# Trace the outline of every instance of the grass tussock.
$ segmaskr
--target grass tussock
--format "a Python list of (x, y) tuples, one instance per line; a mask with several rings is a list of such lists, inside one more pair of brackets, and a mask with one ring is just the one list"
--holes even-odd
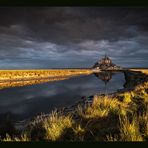
[(94, 96), (94, 99), (92, 104), (85, 109), (83, 109), (83, 108), (79, 106), (77, 110), (79, 115), (82, 117), (87, 119), (92, 118), (105, 117), (112, 113), (116, 114), (118, 113), (125, 114), (125, 112), (123, 112), (123, 107), (125, 110), (125, 104), (122, 104), (122, 103), (117, 100), (119, 99), (114, 98), (110, 98), (107, 96), (103, 97), (99, 96), (98, 98), (98, 96)]
[(70, 116), (59, 116), (57, 112), (54, 112), (50, 117), (44, 120), (43, 125), (43, 126), (46, 131), (46, 139), (49, 140), (55, 141), (62, 135), (64, 131), (72, 126), (72, 120)]
[(142, 135), (141, 134), (139, 130), (139, 124), (137, 122), (137, 117), (133, 117), (131, 122), (127, 116), (124, 117), (120, 118), (120, 139), (121, 137), (120, 141), (143, 141)]
[(123, 102), (128, 103), (129, 103), (133, 100), (131, 100), (132, 94), (130, 93), (126, 93), (128, 92), (124, 93), (124, 97)]
[(29, 128), (31, 132), (30, 135), (31, 135), (31, 139), (36, 140), (44, 140), (55, 141), (59, 139), (62, 135), (62, 133), (63, 135), (65, 131), (71, 127), (72, 127), (73, 122), (71, 117), (70, 115), (66, 116), (62, 115), (56, 111), (55, 111), (51, 113), (49, 117), (44, 118), (40, 117), (35, 119), (36, 120), (31, 123)]
[(147, 140), (148, 140), (148, 108), (146, 112), (146, 113), (143, 114), (138, 116), (138, 120), (140, 131), (141, 132), (144, 139)]

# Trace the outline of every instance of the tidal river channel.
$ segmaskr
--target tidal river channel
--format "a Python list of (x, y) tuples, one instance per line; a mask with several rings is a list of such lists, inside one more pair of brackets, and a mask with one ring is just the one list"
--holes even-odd
[(47, 113), (56, 108), (60, 108), (70, 106), (74, 104), (79, 101), (81, 97), (87, 96), (91, 96), (97, 94), (106, 93), (111, 93), (123, 88), (125, 81), (124, 74), (121, 72), (117, 72), (115, 73), (103, 74), (105, 73), (99, 74), (83, 75), (63, 80), (48, 82), (37, 84), (19, 87), (18, 86), (9, 88), (4, 88), (0, 90), (0, 119), (3, 119), (4, 116), (8, 114), (15, 118), (17, 120), (22, 120), (33, 117), (34, 116), (40, 113)]

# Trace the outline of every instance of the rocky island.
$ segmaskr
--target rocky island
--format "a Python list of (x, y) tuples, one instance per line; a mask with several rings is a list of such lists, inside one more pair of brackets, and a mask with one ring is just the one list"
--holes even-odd
[(104, 58), (101, 59), (97, 62), (96, 62), (92, 68), (95, 70), (120, 70), (123, 69), (119, 66), (118, 66), (112, 62), (112, 61), (109, 57), (105, 55)]

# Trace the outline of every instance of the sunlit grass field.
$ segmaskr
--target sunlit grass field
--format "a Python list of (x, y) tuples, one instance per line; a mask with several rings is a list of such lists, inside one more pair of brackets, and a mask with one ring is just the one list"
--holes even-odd
[(148, 69), (131, 69), (129, 70), (135, 71), (139, 71), (145, 74), (148, 74)]
[(37, 79), (28, 80), (14, 81), (4, 81), (0, 82), (0, 89), (3, 89), (13, 87), (20, 87), (28, 85), (32, 85), (48, 82), (59, 81), (64, 80), (70, 78), (66, 76), (67, 77), (59, 77), (49, 78), (43, 79), (45, 78), (39, 79), (35, 78)]
[(49, 70), (45, 69), (42, 69), (38, 70), (0, 70), (0, 80), (14, 80), (29, 79), (40, 78), (57, 77), (70, 76), (84, 74), (88, 74), (92, 73), (92, 70), (90, 69), (47, 69)]
[[(58, 77), (62, 77), (78, 75), (85, 74), (89, 74), (93, 73), (93, 70), (91, 69), (44, 69), (32, 70), (34, 69), (30, 70), (29, 69), (27, 70), (0, 70), (0, 81), (11, 80), (15, 80), (32, 79), (41, 78)], [(131, 69), (129, 70), (136, 71), (141, 71), (143, 73), (148, 74), (148, 69)]]

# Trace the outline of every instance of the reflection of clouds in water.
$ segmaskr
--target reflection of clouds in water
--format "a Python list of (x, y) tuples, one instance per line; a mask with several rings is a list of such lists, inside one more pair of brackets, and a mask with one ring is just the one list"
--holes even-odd
[[(29, 117), (41, 112), (47, 112), (57, 107), (69, 106), (80, 100), (80, 97), (85, 96), (87, 96), (97, 94), (104, 91), (104, 82), (93, 75), (87, 75), (89, 76), (84, 76), (74, 77), (66, 80), (49, 83), (48, 82), (46, 83), (28, 86), (0, 90), (0, 112), (8, 112), (8, 110), (14, 113), (19, 114), (25, 117), (25, 116), (29, 116)], [(123, 88), (123, 84), (124, 80), (123, 74), (119, 73), (119, 74), (114, 75), (108, 84), (107, 83), (108, 87), (111, 91), (116, 91), (116, 89), (118, 89)]]
[[(107, 89), (108, 91), (112, 91), (112, 92), (118, 89), (122, 89), (123, 87), (124, 82), (125, 84), (124, 74), (122, 73), (116, 73), (115, 76), (116, 74), (116, 78), (114, 75), (107, 85)], [(122, 83), (122, 88), (121, 86)]]
[(25, 106), (24, 102), (21, 102), (21, 106), (19, 101), (19, 103), (9, 104), (6, 102), (6, 103), (1, 105), (0, 107), (1, 109), (0, 108), (0, 113), (11, 112), (12, 114), (16, 114), (19, 115), (20, 114), (21, 115), (28, 111), (28, 109), (26, 105)]
[(54, 89), (50, 90), (42, 90), (41, 93), (43, 96), (53, 96), (57, 93), (56, 90), (52, 90)]
[(28, 100), (32, 99), (36, 96), (32, 95), (29, 95), (29, 94), (25, 96), (25, 99)]

